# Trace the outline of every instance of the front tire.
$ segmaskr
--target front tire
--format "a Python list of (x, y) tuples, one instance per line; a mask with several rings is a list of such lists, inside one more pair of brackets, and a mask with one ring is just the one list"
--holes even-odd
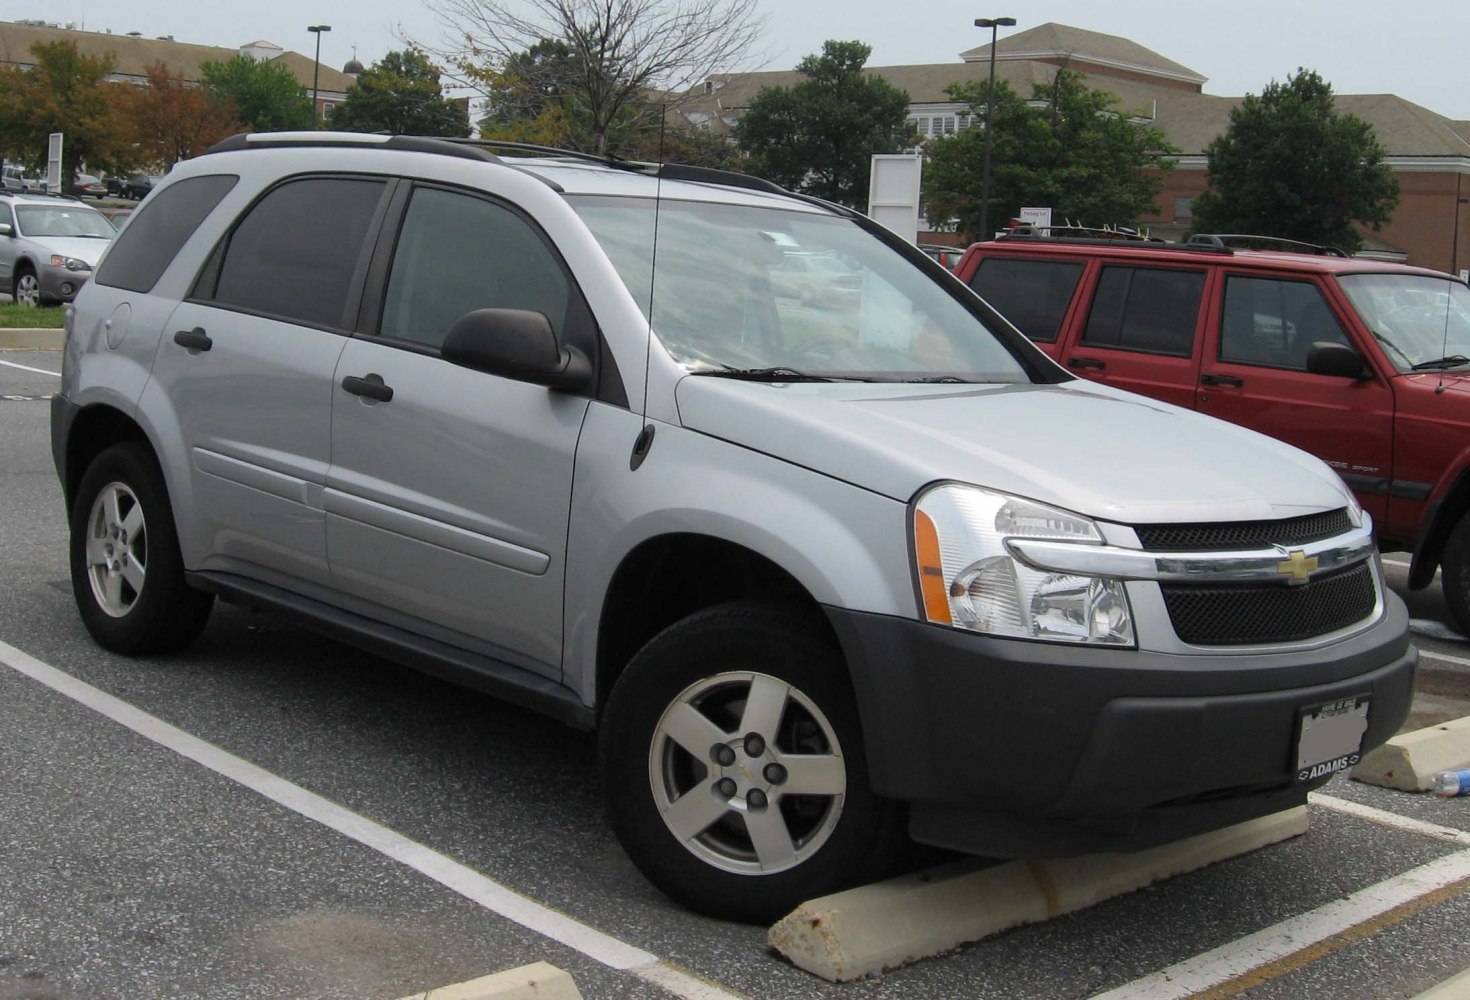
[(1442, 577), (1442, 589), (1453, 624), (1463, 635), (1470, 636), (1470, 513), (1462, 516), (1446, 540), (1441, 561)]
[(141, 444), (130, 442), (110, 446), (95, 458), (80, 481), (71, 516), (70, 560), (73, 595), (83, 622), (95, 640), (106, 649), (129, 655), (172, 652), (190, 643), (204, 627), (213, 605), (213, 596), (187, 587), (171, 508), (162, 474), (151, 452)]
[(606, 708), (600, 744), (602, 771), (612, 825), (631, 858), (653, 884), (687, 908), (712, 916), (749, 922), (771, 922), (807, 900), (883, 874), (904, 842), (902, 808), (871, 793), (856, 709), (840, 655), (820, 624), (778, 605), (736, 601), (698, 612), (660, 633), (637, 654), (615, 686)]
[(17, 269), (13, 278), (12, 297), (14, 302), (19, 305), (34, 308), (41, 305), (41, 294), (39, 281), (35, 273), (28, 266)]

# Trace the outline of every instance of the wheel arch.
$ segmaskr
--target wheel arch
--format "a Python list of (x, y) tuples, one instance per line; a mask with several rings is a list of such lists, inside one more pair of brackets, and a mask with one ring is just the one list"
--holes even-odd
[(695, 612), (725, 602), (743, 599), (771, 600), (801, 609), (836, 644), (835, 634), (814, 595), (789, 572), (767, 557), (733, 541), (696, 533), (669, 533), (647, 539), (626, 554), (611, 578), (602, 603), (596, 653), (596, 703), (599, 715), (615, 682), (634, 655), (658, 632)]
[(87, 468), (99, 453), (112, 445), (126, 441), (136, 441), (147, 445), (157, 458), (157, 450), (140, 424), (123, 412), (109, 405), (97, 404), (80, 410), (68, 429), (65, 447), (62, 483), (66, 507), (69, 512), (75, 500), (77, 489)]
[(1411, 590), (1422, 589), (1430, 584), (1440, 566), (1446, 541), (1460, 519), (1470, 512), (1470, 467), (1463, 467), (1455, 474), (1453, 483), (1443, 496), (1431, 504), (1427, 512), (1413, 551), (1408, 585)]

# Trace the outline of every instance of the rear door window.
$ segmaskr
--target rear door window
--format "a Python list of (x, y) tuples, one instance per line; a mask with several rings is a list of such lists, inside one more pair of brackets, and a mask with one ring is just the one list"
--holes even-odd
[(970, 281), (970, 286), (1031, 340), (1050, 343), (1056, 340), (1084, 267), (1082, 262), (987, 257), (982, 260), (977, 271)]
[[(231, 234), (218, 261), (218, 275), (212, 282), (213, 292), (201, 287), (200, 298), (211, 298), (216, 305), (326, 328), (341, 328), (351, 286), (360, 266), (364, 266), (366, 239), (387, 184), (381, 179), (326, 177), (290, 181), (271, 190), (247, 212)], [(135, 221), (126, 230), (134, 232)]]
[(1081, 343), (1092, 346), (1184, 357), (1191, 356), (1206, 277), (1204, 271), (1116, 266), (1109, 266), (1102, 269)]

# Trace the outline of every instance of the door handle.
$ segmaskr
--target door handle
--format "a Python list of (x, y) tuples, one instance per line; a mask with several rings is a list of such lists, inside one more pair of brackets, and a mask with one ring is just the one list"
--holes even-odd
[(1074, 356), (1067, 360), (1067, 365), (1072, 368), (1077, 369), (1087, 369), (1104, 370), (1106, 366), (1104, 361), (1098, 358)]
[(192, 351), (209, 351), (212, 346), (212, 340), (202, 327), (196, 327), (190, 331), (179, 331), (174, 334), (173, 339), (175, 343)]
[(342, 387), (350, 393), (383, 402), (391, 401), (395, 391), (385, 384), (381, 376), (375, 373), (371, 373), (364, 377), (350, 376), (345, 377), (342, 382)]
[(1201, 384), (1215, 386), (1222, 385), (1235, 387), (1239, 387), (1243, 386), (1243, 380), (1235, 376), (1212, 373), (1203, 373), (1200, 377)]

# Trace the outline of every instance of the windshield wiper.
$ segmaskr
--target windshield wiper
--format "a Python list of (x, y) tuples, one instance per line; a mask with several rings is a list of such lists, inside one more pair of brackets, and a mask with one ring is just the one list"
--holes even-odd
[(690, 374), (713, 376), (741, 380), (773, 382), (817, 382), (854, 381), (867, 382), (873, 380), (865, 377), (843, 375), (829, 376), (803, 372), (789, 367), (777, 366), (762, 368), (740, 369), (730, 368), (698, 370)]
[(905, 378), (901, 381), (907, 383), (934, 384), (969, 384), (971, 380), (951, 375), (942, 375), (940, 376), (930, 376)]
[(1442, 370), (1470, 365), (1470, 359), (1463, 355), (1456, 354), (1412, 365), (1410, 371)]

